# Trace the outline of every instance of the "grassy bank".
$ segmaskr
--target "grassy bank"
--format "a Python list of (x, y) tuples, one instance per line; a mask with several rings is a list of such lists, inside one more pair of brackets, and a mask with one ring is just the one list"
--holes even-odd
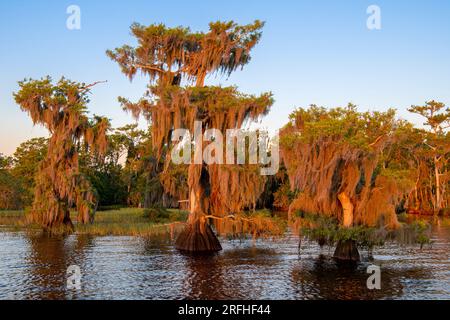
[[(137, 208), (124, 208), (105, 211), (100, 211), (96, 213), (94, 224), (83, 225), (77, 223), (77, 212), (71, 212), (71, 218), (74, 223), (76, 234), (86, 234), (100, 236), (114, 235), (147, 236), (159, 234), (174, 231), (182, 227), (183, 223), (187, 217), (187, 212), (175, 209), (155, 210), (148, 210)], [(0, 226), (17, 231), (21, 230), (36, 231), (42, 230), (39, 226), (31, 224), (27, 224), (24, 211), (0, 211)], [(56, 229), (56, 233), (60, 232)]]
[(25, 212), (23, 211), (2, 210), (1, 212), (0, 210), (0, 226), (14, 229), (18, 229), (26, 227), (25, 216)]
[[(78, 234), (98, 236), (107, 236), (111, 235), (120, 236), (155, 236), (169, 233), (174, 234), (178, 233), (183, 228), (188, 215), (187, 211), (172, 209), (155, 209), (123, 208), (96, 212), (94, 223), (85, 225), (77, 223), (77, 212), (71, 212), (71, 219), (75, 226), (75, 233)], [(268, 210), (258, 210), (254, 212), (246, 212), (236, 215), (236, 219), (221, 219), (216, 221), (219, 225), (219, 233), (224, 236), (229, 238), (236, 237), (267, 237), (280, 236), (284, 234), (286, 227), (286, 220)], [(27, 223), (26, 215), (24, 211), (0, 211), (0, 225), (3, 229), (15, 231), (23, 231), (40, 232), (42, 229), (39, 225)], [(66, 228), (53, 229), (51, 233), (58, 234), (68, 233)]]

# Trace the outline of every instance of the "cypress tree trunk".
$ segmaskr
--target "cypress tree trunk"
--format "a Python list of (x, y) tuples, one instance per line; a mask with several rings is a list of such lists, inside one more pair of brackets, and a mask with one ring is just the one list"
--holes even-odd
[(360, 256), (357, 247), (356, 242), (353, 240), (347, 240), (343, 241), (339, 241), (336, 248), (333, 256), (335, 259), (347, 261), (358, 261), (360, 260)]
[(199, 183), (191, 190), (190, 199), (190, 213), (188, 218), (187, 225), (178, 237), (176, 241), (176, 247), (178, 250), (195, 253), (206, 252), (216, 252), (222, 250), (220, 243), (213, 231), (209, 225), (204, 211), (205, 189), (202, 178)]
[(70, 218), (70, 213), (68, 212), (63, 221), (63, 225), (67, 227), (70, 231), (74, 231), (75, 229), (73, 224)]
[(438, 164), (438, 159), (435, 155), (434, 160), (435, 177), (436, 191), (436, 199), (435, 214), (438, 214), (441, 208), (441, 195), (440, 180), (440, 176)]
[(70, 216), (70, 212), (69, 210), (64, 208), (60, 208), (57, 214), (53, 216), (53, 215), (36, 216), (32, 216), (32, 221), (40, 224), (43, 226), (44, 230), (49, 230), (51, 231), (54, 227), (61, 226), (61, 225), (65, 227), (70, 231), (74, 231), (74, 226), (71, 220)]
[[(352, 240), (340, 240), (338, 243), (334, 253), (334, 258), (339, 260), (352, 261), (360, 261), (360, 256), (357, 247), (356, 241)], [(349, 198), (346, 193), (342, 193), (338, 195), (339, 202), (340, 201), (343, 208), (343, 224), (344, 228), (350, 228), (353, 223), (353, 212), (354, 206)]]
[(222, 250), (221, 244), (220, 243), (213, 231), (207, 222), (204, 214), (201, 215), (197, 213), (191, 213), (189, 219), (194, 221), (189, 221), (185, 229), (181, 233), (178, 237), (176, 241), (176, 249), (187, 252), (196, 253), (216, 252)]
[(354, 207), (346, 193), (343, 192), (338, 195), (338, 198), (342, 206), (343, 210), (343, 225), (346, 229), (347, 228), (351, 227), (353, 223), (353, 213)]

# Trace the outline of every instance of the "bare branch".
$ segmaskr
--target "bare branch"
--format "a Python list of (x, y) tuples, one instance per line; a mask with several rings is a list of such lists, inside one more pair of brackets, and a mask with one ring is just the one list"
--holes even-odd
[(83, 87), (79, 89), (81, 89), (81, 93), (83, 93), (87, 91), (92, 87), (98, 84), (103, 83), (107, 83), (107, 80), (103, 80), (105, 81), (97, 81), (88, 85), (87, 85)]
[(236, 220), (241, 220), (249, 222), (254, 222), (253, 220), (244, 218), (242, 217), (237, 217), (234, 215), (228, 215), (223, 217), (219, 217), (212, 215), (207, 215), (203, 217), (205, 218), (209, 218), (219, 220), (231, 219)]

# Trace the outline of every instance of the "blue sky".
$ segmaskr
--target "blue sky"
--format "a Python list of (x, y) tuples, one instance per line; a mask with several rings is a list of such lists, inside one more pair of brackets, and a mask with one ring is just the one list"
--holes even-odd
[[(231, 19), (239, 23), (248, 23), (258, 19), (266, 21), (261, 42), (254, 50), (251, 63), (227, 79), (212, 77), (207, 81), (227, 85), (238, 85), (240, 90), (247, 93), (273, 92), (276, 101), (270, 113), (261, 123), (272, 132), (286, 123), (289, 114), (295, 107), (306, 106), (313, 103), (329, 107), (345, 105), (349, 102), (357, 104), (361, 110), (384, 110), (390, 107), (397, 108), (401, 117), (418, 124), (423, 121), (405, 111), (412, 104), (420, 104), (429, 99), (436, 99), (450, 105), (450, 1), (403, 0), (389, 1), (372, 0), (338, 1), (313, 0), (305, 1), (237, 1), (233, 0), (217, 1), (89, 0), (53, 1), (18, 0), (0, 2), (0, 25), (1, 45), (0, 74), (0, 153), (11, 154), (20, 143), (32, 137), (46, 135), (44, 128), (34, 127), (28, 117), (13, 101), (12, 92), (17, 90), (17, 81), (30, 77), (37, 78), (47, 75), (57, 79), (63, 76), (80, 82), (109, 81), (94, 88), (90, 108), (91, 113), (108, 116), (115, 127), (133, 122), (131, 116), (123, 112), (117, 102), (117, 95), (137, 100), (145, 90), (146, 80), (138, 77), (132, 84), (121, 73), (117, 65), (106, 57), (105, 50), (125, 44), (134, 44), (128, 28), (134, 21), (146, 24), (162, 22), (170, 26), (185, 25), (194, 30), (206, 30), (210, 21)], [(381, 8), (381, 30), (370, 30), (366, 28), (367, 7), (374, 4)], [(81, 30), (66, 29), (67, 7), (72, 4), (78, 5), (81, 10)]]

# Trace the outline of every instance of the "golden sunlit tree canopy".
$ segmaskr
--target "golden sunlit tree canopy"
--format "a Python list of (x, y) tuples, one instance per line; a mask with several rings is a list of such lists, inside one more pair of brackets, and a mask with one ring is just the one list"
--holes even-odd
[(131, 80), (139, 70), (150, 77), (151, 81), (157, 80), (165, 84), (180, 83), (180, 76), (189, 81), (195, 81), (197, 86), (201, 86), (206, 76), (215, 72), (219, 72), (228, 75), (250, 61), (250, 51), (259, 41), (264, 23), (257, 20), (253, 24), (245, 25), (239, 25), (231, 21), (210, 23), (208, 32), (191, 32), (189, 28), (179, 27), (169, 28), (162, 24), (145, 26), (136, 23), (131, 26), (131, 32), (138, 41), (138, 47), (125, 46), (112, 50), (107, 51), (108, 56), (119, 64), (123, 71)]

